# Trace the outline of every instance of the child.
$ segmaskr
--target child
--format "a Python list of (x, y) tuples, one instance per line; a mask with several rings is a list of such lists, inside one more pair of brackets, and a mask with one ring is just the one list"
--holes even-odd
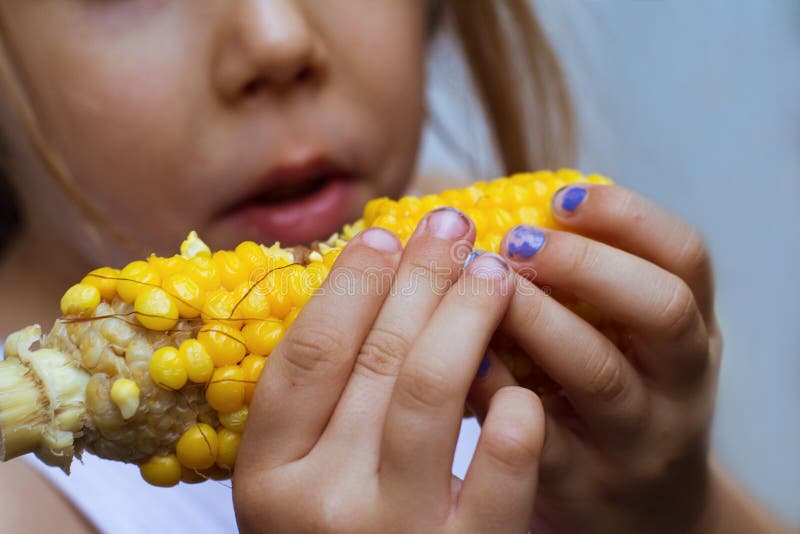
[[(312, 299), (268, 363), (243, 441), (233, 489), (240, 528), (270, 531), (525, 531), (529, 525), (558, 532), (733, 532), (719, 521), (718, 511), (739, 500), (708, 463), (707, 438), (721, 344), (714, 320), (710, 268), (703, 241), (684, 222), (619, 186), (562, 190), (553, 203), (565, 227), (588, 237), (524, 227), (508, 237), (501, 256), (482, 254), (465, 269), (450, 253), (454, 241), (475, 239), (471, 222), (450, 209), (428, 215), (402, 255), (396, 238), (380, 229), (363, 233), (341, 255), (338, 267), (355, 275), (367, 266), (385, 267), (400, 285), (421, 260), (451, 267), (409, 295), (367, 285), (344, 297), (328, 291)], [(565, 163), (558, 151), (570, 147), (569, 110), (559, 69), (525, 1), (483, 2), (242, 0), (237, 2), (154, 0), (98, 2), (0, 0), (5, 53), (2, 120), (9, 176), (25, 221), (5, 250), (0, 279), (4, 302), (25, 302), (23, 307), (4, 306), (0, 320), (5, 334), (24, 324), (51, 321), (60, 292), (92, 266), (121, 263), (146, 251), (170, 252), (191, 227), (217, 249), (246, 239), (293, 244), (324, 238), (356, 215), (367, 198), (400, 193), (409, 184), (424, 116), (423, 94), (426, 41), (441, 9), (449, 9), (461, 36), (508, 172)], [(69, 531), (185, 528), (189, 521), (203, 522), (227, 504), (204, 497), (186, 502), (187, 489), (126, 491), (108, 479), (112, 468), (100, 463), (84, 475), (102, 481), (109, 508), (98, 510), (79, 489), (61, 483), (61, 495), (22, 463), (2, 468), (3, 527)], [(491, 353), (481, 365), (488, 337), (499, 327), (516, 340), (565, 390), (570, 403), (541, 405), (531, 392), (521, 389)], [(514, 272), (539, 272), (536, 281), (576, 295), (615, 319), (628, 332), (626, 353)], [(466, 396), (484, 424), (473, 463), (463, 483), (449, 474), (463, 403)], [(437, 293), (430, 288), (461, 278), (468, 281), (466, 292)], [(752, 533), (760, 517), (743, 509), (736, 526)], [(157, 491), (158, 506), (147, 506), (147, 491)], [(507, 84), (511, 72), (523, 78)], [(36, 514), (43, 502), (49, 514)]]

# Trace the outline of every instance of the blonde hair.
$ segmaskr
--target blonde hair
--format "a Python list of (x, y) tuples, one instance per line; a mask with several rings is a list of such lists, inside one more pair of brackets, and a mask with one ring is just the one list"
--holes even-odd
[[(442, 15), (451, 14), (457, 36), (464, 50), (470, 72), (487, 115), (504, 171), (508, 173), (564, 166), (572, 163), (575, 155), (575, 121), (566, 82), (558, 60), (535, 16), (531, 0), (432, 0), (429, 4), (431, 24), (434, 29)], [(138, 251), (141, 247), (80, 192), (62, 158), (45, 139), (30, 101), (24, 89), (25, 83), (6, 29), (0, 20), (0, 82), (5, 86), (38, 155), (53, 178), (79, 209), (87, 222), (102, 227), (123, 244)], [(20, 221), (6, 222), (0, 219), (0, 248), (9, 238)], [(6, 211), (13, 213), (16, 208), (8, 195)], [(0, 186), (8, 187), (4, 178), (0, 176)]]
[(573, 163), (575, 156), (575, 121), (565, 78), (557, 58), (533, 12), (531, 0), (484, 1), (480, 0), (448, 0), (447, 7), (453, 15), (457, 34), (464, 49), (468, 64), (487, 114), (505, 172), (509, 173), (564, 166)]

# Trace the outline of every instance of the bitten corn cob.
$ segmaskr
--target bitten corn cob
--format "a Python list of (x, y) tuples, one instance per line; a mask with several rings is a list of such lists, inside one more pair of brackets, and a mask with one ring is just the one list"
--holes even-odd
[[(303, 306), (327, 276), (344, 244), (363, 228), (378, 226), (394, 231), (405, 244), (425, 212), (443, 206), (457, 207), (473, 219), (477, 230), (476, 249), (497, 252), (504, 233), (520, 222), (550, 227), (555, 225), (548, 203), (557, 188), (572, 182), (610, 183), (606, 178), (566, 170), (516, 175), (434, 195), (369, 201), (362, 218), (323, 243), (289, 249), (243, 242), (233, 250), (212, 251), (192, 232), (176, 256), (135, 261), (118, 270), (103, 266), (66, 291), (61, 302), (62, 316), (45, 337), (37, 324), (8, 336), (5, 361), (0, 362), (0, 461), (33, 452), (46, 463), (68, 471), (73, 458), (86, 451), (104, 458), (138, 464), (145, 480), (159, 487), (230, 476), (256, 382), (267, 358)], [(497, 335), (491, 345), (523, 385), (541, 388), (543, 380), (527, 356), (516, 355), (512, 342)], [(586, 305), (573, 303), (574, 309), (601, 328), (604, 319)]]

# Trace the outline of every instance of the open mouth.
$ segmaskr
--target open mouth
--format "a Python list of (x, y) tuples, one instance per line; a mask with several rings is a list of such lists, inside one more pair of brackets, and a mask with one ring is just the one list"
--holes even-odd
[(303, 165), (278, 168), (267, 174), (261, 182), (261, 187), (243, 198), (224, 213), (225, 218), (234, 222), (243, 234), (251, 235), (266, 243), (278, 241), (285, 245), (303, 244), (318, 239), (324, 239), (342, 228), (359, 197), (359, 183), (352, 173), (335, 165), (317, 161)]
[(334, 177), (329, 176), (320, 175), (314, 175), (301, 182), (280, 183), (267, 189), (263, 190), (245, 202), (250, 204), (273, 205), (301, 200), (314, 194), (325, 188)]

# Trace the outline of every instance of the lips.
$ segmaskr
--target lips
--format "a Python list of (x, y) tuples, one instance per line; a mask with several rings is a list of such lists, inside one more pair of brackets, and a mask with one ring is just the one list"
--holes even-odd
[(359, 185), (353, 172), (340, 165), (324, 159), (317, 159), (294, 165), (285, 165), (274, 169), (265, 175), (251, 192), (224, 213), (224, 217), (245, 235), (253, 236), (265, 243), (279, 241), (285, 246), (310, 243), (315, 240), (324, 239), (341, 228), (351, 214), (354, 203), (358, 201), (358, 191)]

